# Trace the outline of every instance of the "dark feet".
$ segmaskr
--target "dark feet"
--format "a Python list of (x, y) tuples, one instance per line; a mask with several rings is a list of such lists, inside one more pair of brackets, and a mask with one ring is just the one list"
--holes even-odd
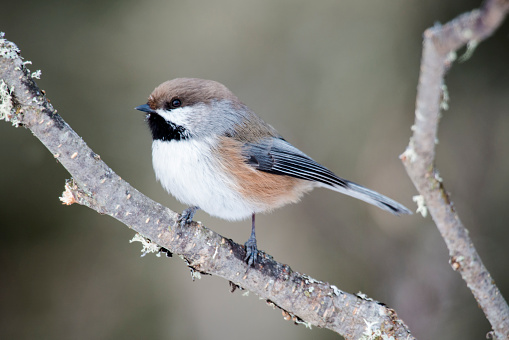
[(249, 238), (247, 242), (245, 244), (246, 252), (246, 256), (243, 260), (247, 262), (248, 266), (252, 266), (257, 262), (258, 258), (258, 250), (256, 240), (255, 238)]
[(194, 215), (199, 208), (200, 207), (194, 206), (193, 206), (184, 210), (181, 215), (177, 222), (179, 223), (181, 227), (183, 227), (187, 224), (191, 222), (194, 216)]

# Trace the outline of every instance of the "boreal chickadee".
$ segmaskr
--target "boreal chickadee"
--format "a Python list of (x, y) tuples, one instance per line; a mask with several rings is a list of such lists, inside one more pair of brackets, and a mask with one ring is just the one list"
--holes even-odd
[(250, 266), (257, 262), (258, 252), (255, 235), (255, 214), (269, 211), (299, 200), (303, 194), (317, 187), (324, 187), (362, 200), (395, 214), (412, 214), (407, 208), (395, 201), (376, 192), (337, 176), (283, 139), (273, 127), (266, 123), (245, 105), (225, 86), (215, 81), (190, 78), (177, 78), (163, 83), (153, 90), (146, 104), (135, 108), (145, 113), (153, 139), (152, 150), (152, 159), (156, 177), (165, 189), (181, 202), (190, 206), (181, 214), (180, 221), (182, 226), (190, 222), (199, 208), (211, 215), (232, 221), (252, 217), (251, 235), (246, 244), (246, 260)]

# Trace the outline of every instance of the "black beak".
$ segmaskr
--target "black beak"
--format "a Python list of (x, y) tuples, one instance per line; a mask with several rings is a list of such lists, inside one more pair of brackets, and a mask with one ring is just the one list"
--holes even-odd
[(135, 109), (143, 112), (150, 113), (157, 113), (153, 110), (152, 110), (148, 104), (145, 104), (135, 107)]

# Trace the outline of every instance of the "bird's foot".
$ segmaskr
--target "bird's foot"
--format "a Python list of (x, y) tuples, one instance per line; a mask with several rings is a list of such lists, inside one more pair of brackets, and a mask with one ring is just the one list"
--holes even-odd
[(192, 222), (194, 215), (199, 208), (200, 207), (194, 206), (188, 208), (183, 211), (180, 217), (177, 221), (180, 225), (182, 227)]
[(249, 267), (254, 265), (258, 260), (258, 250), (256, 240), (255, 238), (249, 238), (247, 242), (245, 244), (246, 251), (246, 255), (244, 259), (247, 263)]

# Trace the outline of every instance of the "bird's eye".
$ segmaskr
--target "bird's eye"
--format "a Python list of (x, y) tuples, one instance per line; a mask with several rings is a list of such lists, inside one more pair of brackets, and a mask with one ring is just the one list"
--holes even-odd
[(182, 104), (180, 99), (176, 98), (171, 100), (171, 108), (177, 108), (181, 106), (181, 104)]

